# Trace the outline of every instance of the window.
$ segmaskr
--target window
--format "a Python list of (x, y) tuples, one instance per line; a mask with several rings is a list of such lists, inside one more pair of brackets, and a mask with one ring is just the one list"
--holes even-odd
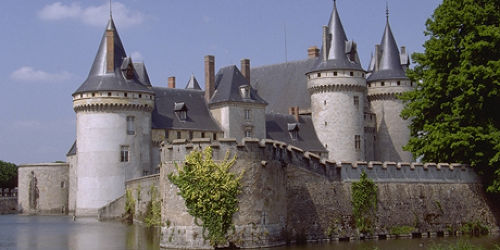
[(371, 87), (371, 83), (368, 83), (368, 87)]
[(201, 138), (205, 138), (205, 132), (201, 132)]
[(397, 85), (400, 86), (401, 82), (399, 81), (397, 81)]
[(129, 160), (129, 146), (121, 146), (120, 159), (121, 162), (128, 162)]
[(189, 131), (189, 139), (192, 140), (193, 138), (193, 131)]
[(246, 128), (245, 131), (245, 137), (252, 137), (252, 128)]
[(124, 93), (124, 97), (128, 97), (128, 93)]
[(217, 135), (214, 131), (213, 136), (213, 140), (217, 140)]
[(317, 73), (317, 77), (321, 77), (321, 73)]
[(324, 124), (326, 127), (328, 125), (327, 121), (325, 121)]
[(385, 82), (381, 82), (381, 86), (385, 86)]
[(334, 76), (337, 76), (338, 74), (338, 72), (334, 72)]
[(92, 93), (92, 97), (95, 97), (95, 93)]
[(356, 107), (359, 108), (359, 96), (354, 96), (353, 98), (353, 102)]
[(181, 139), (181, 132), (179, 131), (177, 131), (177, 139)]
[(61, 183), (61, 188), (64, 188), (65, 186), (65, 182), (63, 180)]
[(325, 101), (324, 99), (324, 105), (328, 104), (327, 103), (326, 99)]
[(127, 134), (130, 135), (134, 135), (135, 133), (135, 117), (133, 116), (127, 116)]
[(240, 86), (240, 94), (243, 99), (249, 99), (250, 97), (250, 86), (248, 85), (244, 85)]
[(350, 72), (350, 76), (354, 76), (354, 72)]
[(361, 146), (360, 135), (355, 135), (355, 148), (356, 150), (360, 150)]
[(187, 113), (188, 109), (185, 103), (183, 102), (176, 102), (174, 105), (174, 110), (176, 114), (179, 119), (179, 120), (184, 121), (187, 119)]
[(288, 123), (287, 125), (289, 134), (291, 139), (293, 140), (297, 140), (298, 138), (299, 124), (297, 123)]
[(139, 98), (142, 98), (142, 94), (139, 94)]
[(244, 112), (244, 116), (245, 120), (250, 120), (251, 118), (251, 110), (247, 109), (245, 109)]
[(108, 92), (108, 97), (111, 97), (112, 93), (111, 95), (111, 92)]

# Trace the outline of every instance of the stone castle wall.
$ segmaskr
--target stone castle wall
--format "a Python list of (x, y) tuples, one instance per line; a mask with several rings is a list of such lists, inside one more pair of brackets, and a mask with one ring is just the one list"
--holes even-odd
[(68, 208), (68, 198), (69, 176), (68, 169), (69, 167), (67, 163), (45, 163), (43, 164), (32, 164), (19, 166), (18, 171), (18, 186), (19, 190), (18, 199), (18, 209), (20, 213), (31, 214), (67, 214)]
[(293, 242), (360, 237), (354, 222), (351, 203), (351, 182), (359, 179), (360, 174), (363, 169), (377, 184), (378, 207), (374, 235), (390, 235), (392, 229), (402, 226), (414, 227), (413, 233), (425, 235), (458, 230), (463, 224), (470, 222), (479, 222), (490, 227), (494, 231), (498, 230), (498, 224), (485, 198), (478, 178), (471, 168), (460, 164), (433, 164), (377, 162), (333, 162), (322, 160), (316, 155), (277, 141), (250, 139), (244, 140), (239, 144), (234, 140), (227, 139), (212, 143), (208, 140), (201, 140), (188, 143), (183, 140), (176, 141), (172, 144), (163, 146), (160, 179), (160, 188), (162, 192), (162, 221), (163, 221), (161, 246), (169, 248), (209, 248), (208, 242), (202, 239), (202, 229), (194, 223), (194, 218), (188, 214), (183, 200), (178, 194), (178, 189), (168, 181), (167, 175), (175, 170), (174, 162), (181, 163), (191, 150), (212, 146), (214, 160), (222, 160), (227, 151), (237, 155), (237, 161), (231, 171), (238, 173), (244, 172), (239, 210), (233, 217), (236, 231), (230, 238), (233, 243), (243, 248), (273, 246)]
[(147, 212), (149, 203), (153, 200), (160, 200), (159, 179), (159, 174), (155, 174), (130, 180), (126, 182), (126, 190), (132, 191), (132, 195), (135, 202), (135, 206), (134, 223), (143, 223)]

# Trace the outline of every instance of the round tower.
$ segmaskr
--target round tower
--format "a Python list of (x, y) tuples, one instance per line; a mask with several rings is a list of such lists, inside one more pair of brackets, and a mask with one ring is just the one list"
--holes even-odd
[(311, 110), (313, 123), (317, 134), (324, 147), (329, 151), (329, 160), (346, 161), (357, 161), (364, 160), (364, 121), (363, 117), (366, 88), (365, 72), (360, 65), (355, 43), (348, 40), (342, 25), (334, 1), (334, 6), (328, 26), (323, 26), (323, 41), (322, 54), (313, 70), (306, 74), (308, 81), (308, 89), (311, 96)]
[(409, 120), (402, 119), (400, 115), (404, 105), (403, 103), (397, 96), (404, 92), (409, 91), (413, 89), (413, 84), (406, 75), (405, 71), (409, 64), (409, 58), (404, 47), (401, 48), (401, 55), (390, 27), (387, 13), (387, 20), (385, 29), (380, 46), (376, 45), (375, 53), (372, 58), (367, 79), (368, 88), (367, 95), (371, 107), (376, 116), (376, 132), (374, 140), (375, 161), (411, 162), (413, 157), (411, 153), (403, 150), (403, 146), (407, 144), (410, 137)]
[(76, 186), (76, 214), (80, 216), (85, 215), (96, 215), (98, 209), (125, 194), (125, 181), (132, 178), (137, 178), (148, 172), (151, 167), (151, 115), (154, 104), (154, 93), (149, 85), (140, 81), (131, 59), (127, 57), (119, 36), (112, 19), (110, 19), (103, 37), (91, 70), (87, 79), (76, 91), (73, 95), (73, 107), (76, 114), (77, 151)]

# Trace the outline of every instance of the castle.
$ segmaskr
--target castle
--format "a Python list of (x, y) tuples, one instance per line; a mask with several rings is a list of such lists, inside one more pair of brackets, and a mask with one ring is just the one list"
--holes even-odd
[(67, 154), (67, 163), (32, 164), (19, 166), (19, 191), (18, 210), (26, 214), (69, 213), (79, 216), (119, 217), (124, 211), (128, 190), (134, 190), (135, 209), (134, 220), (142, 220), (148, 205), (155, 198), (149, 190), (154, 187), (159, 189), (161, 205), (161, 246), (172, 248), (211, 248), (202, 236), (204, 231), (188, 213), (179, 191), (167, 178), (190, 151), (212, 146), (214, 160), (221, 161), (226, 152), (239, 157), (232, 170), (243, 174), (239, 210), (233, 217), (234, 229), (231, 241), (242, 248), (275, 246), (294, 241), (361, 237), (355, 227), (351, 204), (351, 183), (359, 178), (362, 170), (378, 185), (378, 205), (374, 233), (375, 237), (389, 237), (393, 228), (404, 226), (413, 230), (410, 235), (425, 237), (440, 234), (456, 234), (465, 223), (479, 222), (490, 227), (491, 231), (498, 232), (498, 223), (484, 196), (480, 179), (468, 165), (453, 163), (409, 163), (413, 156), (402, 149), (409, 139), (409, 122), (399, 117), (404, 105), (396, 96), (415, 87), (405, 73), (409, 65), (409, 58), (405, 48), (398, 49), (388, 18), (380, 45), (376, 45), (369, 67), (365, 71), (359, 60), (356, 43), (348, 40), (335, 4), (328, 25), (323, 27), (321, 50), (314, 46), (308, 49), (308, 59), (252, 68), (248, 59), (242, 59), (239, 70), (235, 65), (220, 68), (215, 75), (215, 57), (210, 55), (205, 57), (205, 87), (203, 91), (193, 75), (184, 89), (175, 88), (175, 77), (169, 77), (168, 87), (152, 86), (144, 63), (135, 63), (127, 55), (112, 18), (107, 25), (88, 77), (73, 94), (73, 107), (76, 114), (76, 140)]

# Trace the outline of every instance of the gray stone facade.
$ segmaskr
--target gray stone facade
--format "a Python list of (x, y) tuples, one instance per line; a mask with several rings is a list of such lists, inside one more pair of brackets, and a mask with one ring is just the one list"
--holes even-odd
[(169, 248), (212, 248), (202, 237), (202, 229), (194, 223), (194, 218), (188, 214), (183, 200), (178, 194), (179, 190), (168, 180), (167, 175), (175, 170), (174, 162), (180, 163), (191, 150), (200, 150), (207, 146), (212, 146), (214, 161), (223, 159), (227, 151), (237, 155), (237, 161), (231, 170), (237, 173), (245, 172), (242, 181), (242, 192), (239, 197), (239, 211), (233, 217), (236, 233), (229, 234), (229, 240), (235, 245), (243, 248), (266, 247), (281, 245), (290, 242), (360, 238), (360, 234), (355, 227), (351, 203), (351, 182), (359, 179), (360, 174), (363, 169), (377, 185), (377, 209), (374, 235), (384, 235), (391, 238), (391, 229), (402, 226), (414, 227), (413, 233), (425, 235), (433, 235), (439, 232), (448, 232), (455, 233), (465, 223), (476, 221), (488, 226), (493, 232), (498, 232), (498, 223), (485, 197), (479, 178), (470, 167), (460, 164), (434, 164), (379, 162), (333, 162), (322, 160), (318, 156), (294, 147), (275, 141), (266, 140), (244, 139), (241, 143), (231, 140), (211, 143), (207, 141), (194, 144), (181, 143), (165, 145), (162, 152), (162, 164), (160, 176), (160, 188), (162, 192), (162, 233), (161, 246)]
[(18, 209), (20, 213), (29, 214), (67, 214), (68, 210), (68, 192), (69, 188), (68, 163), (48, 163), (44, 164), (21, 165), (18, 169), (18, 185), (19, 189), (18, 202)]

